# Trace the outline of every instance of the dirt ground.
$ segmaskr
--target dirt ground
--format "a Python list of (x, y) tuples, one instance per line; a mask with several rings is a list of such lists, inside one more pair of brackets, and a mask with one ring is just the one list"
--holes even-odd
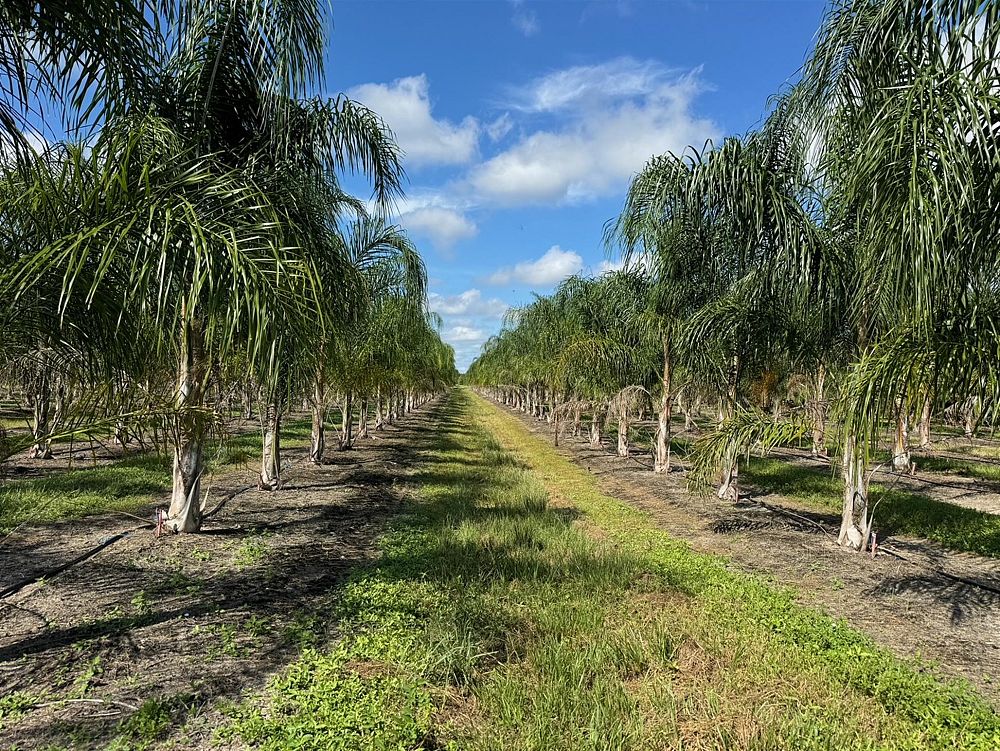
[(253, 489), (254, 474), (249, 466), (216, 476), (207, 509), (232, 496), (206, 523), (202, 534), (155, 537), (152, 529), (119, 514), (20, 529), (0, 546), (0, 591), (76, 560), (72, 567), (0, 599), (0, 697), (20, 690), (41, 704), (13, 721), (0, 717), (0, 748), (39, 749), (48, 747), (105, 748), (122, 719), (150, 698), (161, 702), (178, 731), (169, 737), (181, 748), (208, 747), (221, 705), (259, 688), (304, 646), (322, 644), (337, 635), (325, 632), (338, 585), (347, 572), (372, 560), (376, 540), (389, 517), (403, 502), (403, 490), (393, 480), (404, 476), (426, 437), (434, 408), (428, 405), (347, 452), (330, 451), (327, 465), (315, 466), (305, 460), (305, 449), (286, 451), (285, 488), (271, 494)]
[[(737, 506), (709, 495), (694, 494), (686, 490), (683, 470), (665, 476), (652, 474), (652, 455), (635, 451), (627, 458), (617, 457), (609, 445), (602, 449), (590, 447), (588, 438), (564, 435), (558, 450), (597, 476), (604, 492), (648, 511), (667, 532), (688, 542), (698, 551), (729, 556), (738, 568), (759, 573), (798, 592), (799, 600), (849, 622), (902, 655), (920, 656), (939, 665), (944, 672), (969, 679), (1000, 707), (1000, 560), (948, 551), (926, 540), (896, 537), (882, 540), (883, 550), (876, 558), (847, 551), (835, 544), (840, 518), (801, 509), (780, 496), (749, 493), (748, 501)], [(941, 500), (969, 501), (975, 482), (962, 478), (922, 475), (904, 481), (923, 492), (936, 483), (946, 485)], [(511, 410), (533, 432), (552, 440), (552, 425)]]
[[(384, 524), (406, 499), (402, 482), (432, 431), (435, 409), (429, 405), (349, 452), (331, 452), (328, 465), (316, 467), (305, 461), (305, 449), (287, 451), (286, 487), (272, 495), (252, 489), (254, 473), (246, 467), (215, 477), (209, 508), (232, 496), (206, 523), (203, 535), (159, 537), (133, 519), (111, 515), (23, 529), (0, 545), (0, 590), (77, 560), (70, 568), (0, 599), (0, 697), (21, 690), (40, 705), (12, 721), (0, 717), (0, 748), (41, 749), (48, 747), (104, 748), (122, 720), (152, 698), (170, 715), (171, 732), (166, 742), (182, 749), (211, 747), (227, 700), (235, 701), (258, 690), (305, 646), (326, 644), (338, 636), (329, 630), (338, 586), (352, 569), (371, 562)], [(967, 677), (999, 703), (1000, 690), (992, 681), (1000, 672), (1000, 561), (947, 552), (923, 540), (895, 539), (885, 542), (899, 557), (883, 554), (874, 560), (841, 550), (833, 540), (837, 519), (797, 509), (779, 497), (761, 497), (774, 511), (755, 503), (739, 507), (685, 491), (682, 471), (666, 477), (652, 475), (645, 454), (623, 459), (568, 435), (558, 450), (597, 475), (606, 492), (649, 511), (669, 533), (690, 541), (695, 549), (729, 556), (737, 567), (761, 574), (797, 590), (801, 601), (841, 617), (903, 654), (918, 654), (939, 663), (946, 672)], [(551, 426), (520, 416), (530, 430), (551, 439)]]

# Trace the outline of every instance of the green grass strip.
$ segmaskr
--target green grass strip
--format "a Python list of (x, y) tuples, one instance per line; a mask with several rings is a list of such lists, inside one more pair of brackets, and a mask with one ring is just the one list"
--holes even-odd
[(1000, 717), (965, 682), (942, 682), (924, 666), (898, 659), (846, 624), (795, 604), (793, 593), (729, 568), (723, 558), (698, 554), (660, 530), (646, 514), (601, 493), (593, 477), (557, 453), (517, 420), (464, 390), (456, 391), (412, 481), (417, 497), (381, 543), (382, 556), (374, 566), (358, 571), (344, 586), (328, 618), (336, 638), (331, 648), (306, 650), (295, 663), (272, 680), (266, 692), (231, 709), (232, 720), (221, 734), (264, 749), (688, 749), (959, 749), (993, 751), (1000, 746)]
[[(880, 538), (888, 534), (902, 534), (932, 540), (951, 550), (973, 553), (990, 557), (1000, 557), (1000, 516), (933, 499), (920, 493), (892, 488), (880, 483), (871, 483), (871, 502), (875, 504), (874, 521)], [(774, 458), (758, 458), (754, 457), (742, 472), (742, 479), (763, 491), (784, 496), (816, 509), (840, 514), (842, 483), (829, 469), (806, 466)], [(932, 471), (982, 471), (984, 478), (997, 468), (988, 466), (981, 468), (972, 463), (926, 457), (918, 461), (920, 466)]]

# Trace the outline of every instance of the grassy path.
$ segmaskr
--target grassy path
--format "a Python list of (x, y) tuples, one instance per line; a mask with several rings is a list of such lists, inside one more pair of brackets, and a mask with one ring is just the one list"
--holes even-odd
[(1000, 717), (965, 684), (941, 682), (920, 666), (903, 662), (847, 626), (795, 604), (791, 593), (729, 569), (723, 559), (695, 553), (657, 528), (645, 514), (600, 492), (594, 479), (508, 415), (463, 389), (441, 411), (439, 427), (410, 478), (415, 500), (383, 540), (380, 563), (357, 572), (346, 585), (334, 616), (340, 639), (324, 648), (309, 651), (272, 681), (266, 692), (233, 708), (223, 737), (270, 749), (441, 748), (472, 749), (996, 749), (1000, 744)]

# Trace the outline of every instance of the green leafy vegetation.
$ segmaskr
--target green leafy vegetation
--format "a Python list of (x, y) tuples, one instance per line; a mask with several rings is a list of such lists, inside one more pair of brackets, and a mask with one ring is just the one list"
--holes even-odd
[[(874, 525), (879, 534), (899, 534), (927, 538), (955, 551), (970, 552), (992, 557), (1000, 557), (1000, 516), (933, 499), (923, 494), (901, 490), (873, 482), (871, 490), (874, 513)], [(754, 457), (742, 473), (745, 480), (764, 492), (777, 494), (818, 510), (839, 513), (842, 503), (843, 483), (827, 468), (810, 466), (769, 457)], [(920, 466), (925, 466), (929, 458), (923, 458)]]
[(43, 477), (12, 481), (0, 484), (0, 530), (7, 531), (26, 521), (45, 522), (82, 517), (98, 513), (121, 511), (133, 514), (141, 513), (150, 503), (154, 496), (167, 492), (170, 487), (169, 459), (156, 455), (131, 457), (107, 466), (72, 470)]
[[(171, 489), (171, 457), (157, 453), (133, 454), (105, 466), (73, 469), (44, 476), (0, 483), (0, 532), (6, 532), (25, 522), (42, 523), (115, 512), (139, 515)], [(259, 433), (243, 433), (214, 440), (208, 450), (208, 471), (221, 471), (232, 465), (247, 463), (250, 457), (259, 457), (261, 439)], [(288, 448), (301, 447), (307, 443), (311, 426), (307, 420), (288, 421), (282, 436)]]
[(793, 593), (729, 569), (723, 559), (697, 554), (656, 527), (646, 514), (600, 493), (592, 476), (563, 458), (511, 418), (462, 392), (450, 404), (447, 424), (413, 478), (420, 497), (383, 541), (381, 561), (348, 582), (334, 617), (338, 639), (333, 646), (311, 648), (272, 682), (263, 698), (235, 707), (225, 733), (264, 749), (441, 748), (486, 749), (640, 749), (682, 746), (767, 749), (993, 749), (1000, 740), (1000, 718), (966, 683), (941, 681), (925, 666), (903, 661), (846, 625), (795, 603)]

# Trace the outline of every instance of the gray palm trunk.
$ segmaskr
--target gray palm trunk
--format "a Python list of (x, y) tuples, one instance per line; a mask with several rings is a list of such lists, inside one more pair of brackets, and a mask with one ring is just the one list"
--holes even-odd
[(932, 402), (929, 392), (924, 396), (919, 427), (919, 447), (926, 448), (931, 445), (931, 424)]
[(627, 406), (623, 405), (619, 410), (618, 419), (618, 430), (617, 455), (621, 457), (627, 457), (629, 454), (629, 416)]
[(842, 512), (842, 520), (838, 540), (839, 544), (863, 551), (867, 546), (871, 528), (871, 521), (868, 511), (868, 481), (865, 475), (865, 465), (863, 453), (859, 447), (857, 438), (854, 434), (846, 432), (843, 453), (844, 492)]
[(280, 445), (281, 403), (276, 399), (272, 399), (267, 405), (263, 423), (262, 460), (258, 488), (266, 490), (278, 490), (281, 485), (281, 458)]
[(385, 419), (383, 409), (383, 401), (381, 387), (377, 387), (376, 393), (374, 419), (374, 428), (376, 431), (383, 430)]
[[(718, 498), (738, 502), (740, 497), (739, 484), (739, 456), (734, 452), (727, 456), (722, 472), (720, 484), (717, 493)], [(720, 427), (725, 421), (733, 416), (736, 407), (737, 391), (739, 379), (740, 360), (738, 356), (733, 356), (731, 364), (727, 392), (719, 398), (718, 417)]]
[(343, 400), (343, 404), (340, 446), (341, 450), (348, 450), (353, 448), (353, 442), (354, 438), (353, 431), (353, 392), (349, 388), (345, 393)]
[(362, 397), (360, 406), (358, 432), (357, 437), (360, 439), (368, 438), (369, 434), (369, 426), (368, 421), (369, 405), (367, 397)]
[(320, 371), (314, 378), (313, 386), (309, 401), (311, 416), (310, 461), (315, 464), (321, 464), (323, 460), (325, 451), (325, 404), (326, 396), (323, 376)]
[(206, 427), (202, 410), (208, 365), (204, 350), (204, 336), (201, 322), (197, 320), (183, 320), (182, 325), (175, 404), (174, 429), (174, 449), (171, 499), (164, 526), (173, 531), (186, 533), (199, 531), (202, 523), (200, 484), (204, 469), (204, 442)]
[(602, 435), (604, 419), (604, 411), (599, 405), (595, 405), (591, 420), (590, 433), (590, 445), (594, 447), (599, 447), (603, 445), (603, 440)]
[(903, 472), (909, 472), (911, 468), (911, 457), (909, 447), (909, 419), (907, 410), (904, 400), (900, 399), (896, 412), (893, 459), (893, 466), (896, 471)]
[(719, 487), (717, 491), (717, 495), (720, 499), (738, 502), (740, 497), (739, 488), (739, 464), (737, 459), (733, 459), (724, 466)]
[(669, 473), (671, 469), (671, 455), (670, 451), (672, 408), (673, 396), (671, 390), (671, 363), (670, 340), (665, 337), (663, 341), (663, 359), (662, 390), (660, 408), (659, 412), (654, 461), (654, 472), (661, 474)]
[(32, 410), (32, 431), (34, 443), (29, 453), (31, 458), (40, 459), (52, 459), (51, 443), (49, 436), (51, 432), (50, 420), (52, 409), (52, 394), (48, 358), (43, 355), (38, 374), (34, 381), (33, 389), (30, 395), (30, 402)]

